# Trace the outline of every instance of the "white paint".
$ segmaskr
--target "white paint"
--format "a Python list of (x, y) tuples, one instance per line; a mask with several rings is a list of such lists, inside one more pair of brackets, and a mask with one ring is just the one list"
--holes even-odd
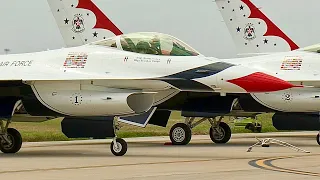
[(292, 88), (294, 89), (290, 89), (276, 92), (264, 93), (256, 93), (252, 94), (252, 97), (260, 103), (272, 109), (280, 111), (289, 112), (319, 112), (320, 110), (320, 93), (319, 89), (311, 88)]

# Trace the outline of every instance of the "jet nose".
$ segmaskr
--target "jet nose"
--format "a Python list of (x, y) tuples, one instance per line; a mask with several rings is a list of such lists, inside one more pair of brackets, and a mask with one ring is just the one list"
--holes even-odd
[(255, 92), (255, 93), (260, 92), (269, 92), (283, 90), (295, 87), (303, 87), (301, 86), (297, 86), (278, 78), (261, 72), (256, 72), (246, 76), (234, 79), (228, 80), (226, 81), (228, 82), (236, 85), (244, 89), (248, 92), (252, 93)]

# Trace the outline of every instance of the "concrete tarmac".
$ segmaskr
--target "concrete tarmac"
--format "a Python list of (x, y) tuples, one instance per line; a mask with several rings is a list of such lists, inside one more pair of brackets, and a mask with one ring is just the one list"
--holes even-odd
[[(260, 179), (258, 180), (271, 179), (320, 179), (320, 148), (315, 139), (317, 132), (302, 132), (300, 133), (277, 133), (251, 134), (235, 134), (229, 143), (221, 145), (212, 143), (208, 136), (194, 136), (190, 144), (186, 146), (180, 146), (164, 145), (164, 143), (170, 141), (168, 137), (137, 138), (127, 139), (128, 145), (128, 151), (126, 155), (122, 157), (114, 157), (110, 151), (110, 140), (92, 140), (65, 142), (56, 142), (24, 143), (20, 152), (16, 154), (0, 154), (0, 175), (1, 179), (27, 180), (44, 179), (91, 180), (128, 179), (133, 180), (150, 179), (154, 180), (161, 179), (181, 179), (185, 180), (192, 179), (222, 179), (226, 180), (231, 179)], [(273, 137), (287, 142), (306, 150), (311, 151), (311, 153), (307, 153), (297, 152), (287, 148), (276, 145), (272, 145), (269, 147), (254, 147), (251, 152), (246, 152), (249, 146), (256, 142), (254, 136), (265, 137)]]

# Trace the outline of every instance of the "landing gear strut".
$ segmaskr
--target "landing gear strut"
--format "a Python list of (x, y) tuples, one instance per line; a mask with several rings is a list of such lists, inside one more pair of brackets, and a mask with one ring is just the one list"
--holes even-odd
[(318, 144), (320, 145), (320, 131), (317, 135), (316, 139)]
[(223, 117), (220, 117), (218, 121), (216, 118), (203, 118), (198, 121), (194, 123), (193, 123), (195, 119), (194, 117), (186, 117), (185, 122), (186, 123), (178, 123), (174, 125), (171, 129), (169, 134), (170, 138), (171, 141), (173, 145), (185, 145), (189, 143), (191, 139), (192, 134), (191, 130), (198, 125), (207, 120), (209, 121), (211, 125), (210, 132), (210, 137), (213, 142), (218, 143), (226, 143), (230, 140), (231, 136), (231, 130), (229, 126), (225, 123), (221, 121)]
[(126, 154), (127, 150), (127, 145), (126, 141), (120, 138), (117, 138), (116, 131), (119, 130), (120, 130), (120, 125), (118, 123), (118, 117), (115, 117), (114, 120), (114, 129), (115, 133), (114, 131), (115, 137), (113, 139), (112, 144), (111, 142), (110, 148), (111, 152), (116, 156), (124, 156), (122, 155)]
[(12, 128), (8, 128), (8, 127), (10, 123), (9, 119), (6, 123), (6, 125), (4, 125), (3, 120), (0, 120), (1, 131), (0, 132), (0, 150), (4, 153), (14, 153), (18, 152), (21, 148), (22, 144), (22, 139), (21, 135), (16, 129)]

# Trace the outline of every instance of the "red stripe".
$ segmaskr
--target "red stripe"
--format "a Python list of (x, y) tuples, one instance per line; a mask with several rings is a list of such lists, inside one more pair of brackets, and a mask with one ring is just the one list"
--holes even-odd
[(240, 78), (229, 80), (227, 81), (233, 84), (237, 85), (244, 89), (248, 92), (269, 92), (282, 90), (294, 87), (298, 87), (297, 86), (278, 78), (261, 72), (257, 72)]
[(119, 35), (123, 34), (118, 28), (94, 3), (90, 0), (79, 0), (78, 6), (75, 8), (80, 8), (89, 10), (95, 14), (96, 18), (96, 23), (94, 27), (92, 28), (99, 28), (109, 30), (115, 34), (115, 35)]

